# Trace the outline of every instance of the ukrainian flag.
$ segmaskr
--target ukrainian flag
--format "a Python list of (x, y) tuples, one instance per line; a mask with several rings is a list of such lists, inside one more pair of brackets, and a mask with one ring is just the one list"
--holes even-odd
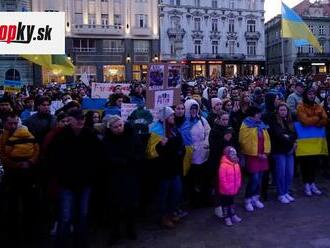
[[(149, 139), (148, 142), (146, 150), (146, 157), (149, 159), (154, 159), (158, 157), (159, 156), (156, 150), (156, 148), (157, 144), (161, 141), (165, 134), (164, 128), (162, 123), (158, 121), (158, 122), (154, 123), (151, 128), (150, 130), (151, 134)], [(186, 151), (183, 162), (183, 174), (185, 177), (188, 173), (191, 167), (192, 155), (193, 149), (191, 141), (191, 137), (188, 137), (188, 135), (183, 135), (181, 131), (182, 137), (185, 144)]]
[(282, 37), (285, 38), (291, 38), (297, 40), (295, 43), (297, 45), (303, 45), (310, 44), (320, 52), (322, 52), (322, 48), (318, 40), (317, 39), (309, 29), (308, 27), (298, 14), (296, 13), (286, 5), (282, 2)]
[(296, 155), (299, 156), (325, 155), (328, 155), (328, 150), (326, 136), (326, 131), (324, 127), (309, 126), (305, 126), (300, 123), (301, 122), (296, 122), (295, 125), (296, 131), (298, 136), (297, 141), (297, 146)]
[(51, 70), (54, 74), (61, 75), (67, 75), (69, 76), (74, 75), (75, 71), (75, 67), (74, 66), (70, 60), (66, 55), (19, 55), (22, 57), (49, 70)]

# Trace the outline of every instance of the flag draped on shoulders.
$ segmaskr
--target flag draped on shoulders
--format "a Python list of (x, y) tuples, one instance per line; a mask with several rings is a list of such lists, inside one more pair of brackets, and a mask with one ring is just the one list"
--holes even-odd
[(295, 45), (298, 46), (306, 45), (310, 44), (320, 52), (322, 52), (322, 48), (318, 40), (309, 29), (305, 22), (302, 19), (296, 12), (283, 3), (282, 4), (282, 37), (285, 38), (291, 38), (295, 40)]

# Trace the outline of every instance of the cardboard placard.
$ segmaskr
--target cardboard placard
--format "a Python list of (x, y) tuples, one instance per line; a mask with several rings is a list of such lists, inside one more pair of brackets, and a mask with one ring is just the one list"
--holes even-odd
[(133, 111), (137, 109), (137, 104), (132, 104), (122, 103), (121, 108), (121, 116), (124, 121), (127, 121), (128, 117), (133, 113)]
[(130, 91), (130, 84), (125, 84), (107, 83), (92, 83), (92, 92), (91, 96), (92, 98), (101, 99), (108, 99), (110, 95), (114, 94), (114, 91), (117, 86), (120, 86), (124, 95), (129, 95)]
[(5, 80), (4, 83), (4, 90), (5, 92), (14, 93), (20, 92), (22, 87), (22, 83), (21, 81)]

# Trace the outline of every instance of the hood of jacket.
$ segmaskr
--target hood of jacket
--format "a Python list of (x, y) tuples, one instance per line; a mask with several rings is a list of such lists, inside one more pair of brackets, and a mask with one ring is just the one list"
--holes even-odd
[(189, 119), (191, 118), (190, 110), (191, 110), (192, 105), (197, 105), (198, 107), (198, 115), (200, 111), (200, 107), (197, 101), (193, 99), (190, 99), (186, 101), (184, 105), (185, 105), (185, 117)]

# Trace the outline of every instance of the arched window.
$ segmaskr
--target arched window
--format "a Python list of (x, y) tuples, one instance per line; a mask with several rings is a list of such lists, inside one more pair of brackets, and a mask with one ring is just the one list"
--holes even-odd
[(247, 31), (250, 32), (255, 32), (256, 28), (256, 21), (254, 20), (248, 20), (247, 23)]
[(20, 81), (20, 74), (18, 70), (14, 69), (10, 69), (6, 71), (5, 76), (5, 80), (11, 80)]

